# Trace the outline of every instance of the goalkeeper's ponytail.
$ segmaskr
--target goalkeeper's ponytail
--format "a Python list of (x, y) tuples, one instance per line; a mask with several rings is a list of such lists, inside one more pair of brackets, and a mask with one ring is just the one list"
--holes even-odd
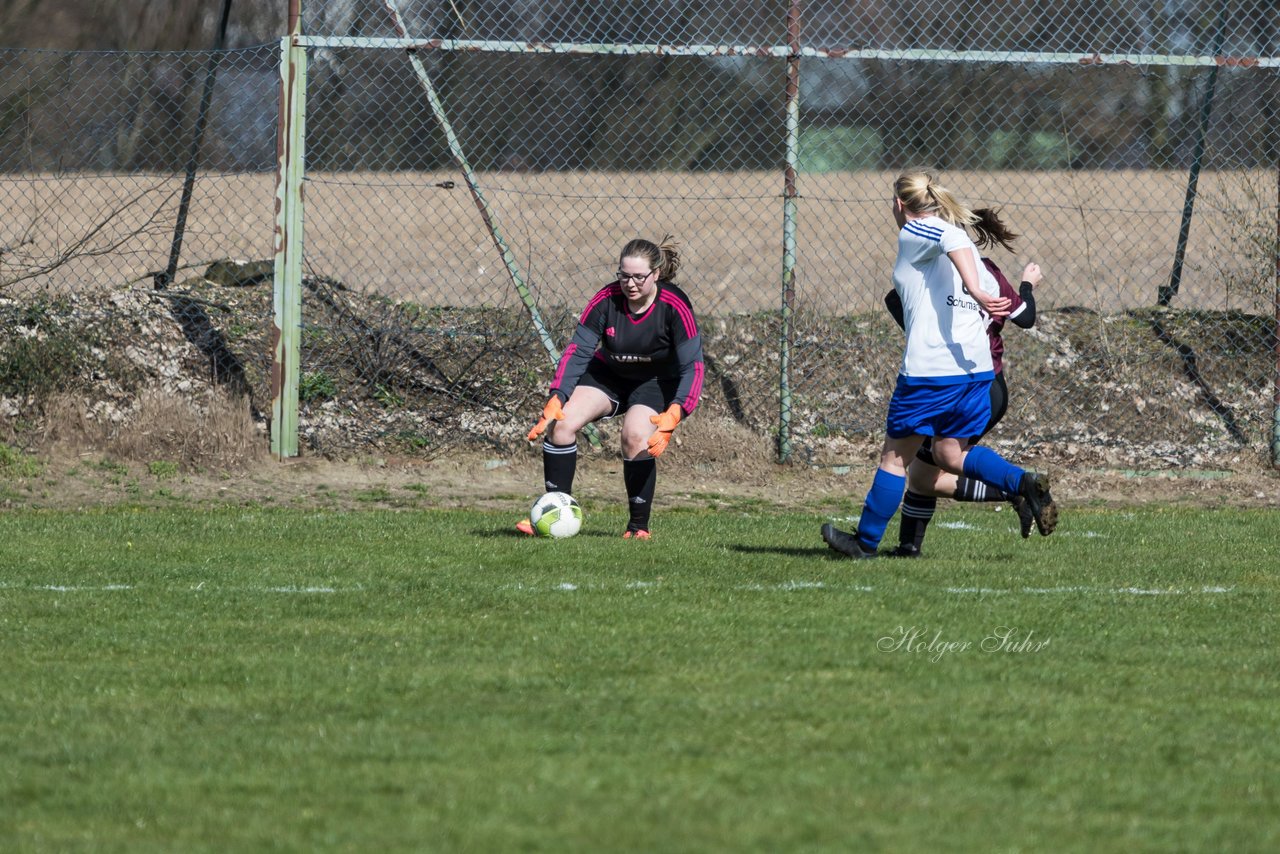
[(648, 240), (639, 238), (629, 241), (620, 252), (619, 260), (629, 257), (643, 258), (647, 260), (651, 270), (658, 270), (658, 281), (673, 283), (680, 265), (679, 244), (673, 235), (665, 234), (658, 245)]

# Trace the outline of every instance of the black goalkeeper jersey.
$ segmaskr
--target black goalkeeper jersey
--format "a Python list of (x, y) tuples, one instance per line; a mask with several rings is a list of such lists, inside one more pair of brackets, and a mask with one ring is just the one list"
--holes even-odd
[(596, 360), (620, 377), (639, 380), (653, 378), (680, 379), (674, 402), (680, 404), (686, 416), (697, 407), (703, 385), (704, 363), (700, 337), (693, 312), (686, 294), (673, 284), (658, 282), (655, 302), (640, 315), (631, 314), (620, 284), (616, 282), (608, 285), (593, 296), (581, 316), (575, 333), (560, 359), (550, 390), (567, 401), (590, 362)]

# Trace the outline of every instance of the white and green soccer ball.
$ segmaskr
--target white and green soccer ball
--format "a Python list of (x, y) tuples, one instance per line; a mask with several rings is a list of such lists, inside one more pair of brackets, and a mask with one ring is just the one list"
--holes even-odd
[(582, 527), (583, 517), (581, 508), (575, 499), (569, 494), (557, 491), (545, 493), (534, 502), (530, 512), (530, 521), (534, 531), (539, 537), (564, 538), (575, 536)]

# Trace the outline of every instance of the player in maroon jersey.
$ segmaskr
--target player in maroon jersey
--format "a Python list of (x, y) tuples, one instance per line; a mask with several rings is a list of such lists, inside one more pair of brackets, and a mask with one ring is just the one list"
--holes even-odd
[[(1021, 536), (1029, 537), (1034, 518), (1022, 496), (1004, 493), (977, 479), (948, 473), (935, 466), (930, 442), (926, 440), (909, 466), (907, 490), (901, 506), (899, 545), (887, 554), (896, 557), (920, 557), (926, 529), (934, 514), (938, 497), (948, 497), (961, 502), (1010, 501), (1019, 516)], [(1023, 271), (1019, 288), (1015, 290), (993, 260), (983, 256), (983, 264), (999, 286), (999, 295), (1009, 300), (1009, 315), (989, 319), (987, 330), (995, 375), (990, 391), (992, 414), (982, 434), (971, 439), (971, 444), (976, 444), (1001, 421), (1008, 408), (1008, 390), (1003, 371), (1004, 344), (1002, 334), (1006, 320), (1022, 328), (1032, 328), (1036, 319), (1034, 288), (1042, 279), (1041, 269), (1034, 263), (1027, 264)], [(1012, 243), (1020, 236), (1012, 232), (993, 208), (974, 210), (979, 222), (970, 226), (976, 234), (975, 243), (980, 249), (998, 245), (1013, 251)], [(891, 314), (900, 326), (904, 324), (902, 302), (895, 291), (890, 291), (884, 300)]]
[[(621, 438), (624, 482), (631, 516), (623, 538), (648, 539), (651, 508), (656, 485), (656, 459), (665, 450), (675, 427), (696, 409), (702, 392), (704, 365), (700, 334), (688, 297), (673, 281), (680, 264), (676, 242), (668, 235), (658, 243), (634, 238), (621, 249), (616, 279), (593, 295), (582, 313), (575, 333), (560, 358), (541, 417), (528, 436), (530, 442), (547, 433), (542, 446), (545, 490), (571, 493), (577, 464), (577, 434), (587, 423), (623, 415)], [(527, 518), (516, 525), (519, 532), (533, 534)]]

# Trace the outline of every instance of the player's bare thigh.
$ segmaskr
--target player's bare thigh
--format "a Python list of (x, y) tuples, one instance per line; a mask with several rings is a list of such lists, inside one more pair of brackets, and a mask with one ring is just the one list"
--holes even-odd
[(936, 465), (943, 471), (958, 475), (963, 474), (963, 462), (969, 447), (969, 440), (951, 437), (936, 437), (933, 443), (933, 453)]
[[(908, 487), (920, 495), (932, 495), (940, 497), (953, 497), (958, 487), (959, 474), (945, 471), (918, 458), (917, 458), (910, 461), (908, 471)], [(971, 440), (965, 444), (965, 452), (974, 446), (975, 442)]]
[(905, 476), (908, 462), (915, 457), (917, 451), (924, 440), (924, 436), (915, 435), (895, 438), (887, 437), (883, 446), (879, 468), (896, 475)]
[(568, 445), (575, 441), (576, 435), (585, 425), (607, 416), (613, 412), (614, 404), (602, 390), (593, 387), (579, 385), (573, 392), (568, 402), (563, 406), (564, 418), (555, 422), (551, 432), (551, 442), (558, 445)]
[(624, 416), (622, 427), (622, 454), (625, 459), (635, 459), (642, 455), (648, 455), (648, 441), (657, 428), (649, 419), (657, 415), (657, 411), (643, 404), (635, 404), (628, 408)]

